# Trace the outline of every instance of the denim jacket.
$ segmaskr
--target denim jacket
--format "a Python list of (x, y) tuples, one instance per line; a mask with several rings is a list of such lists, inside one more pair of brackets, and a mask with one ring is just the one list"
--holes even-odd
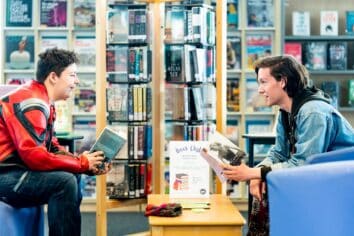
[(272, 147), (267, 156), (258, 166), (269, 166), (272, 170), (276, 169), (293, 167), (303, 165), (308, 157), (314, 154), (326, 152), (348, 147), (354, 146), (354, 130), (345, 118), (332, 106), (323, 101), (314, 100), (306, 103), (301, 107), (298, 113), (295, 117), (296, 126), (295, 133), (296, 142), (295, 146), (296, 150), (292, 155), (290, 152), (289, 143), (285, 133), (282, 122), (281, 113), (278, 119), (278, 123), (276, 129), (277, 135), (275, 145)]

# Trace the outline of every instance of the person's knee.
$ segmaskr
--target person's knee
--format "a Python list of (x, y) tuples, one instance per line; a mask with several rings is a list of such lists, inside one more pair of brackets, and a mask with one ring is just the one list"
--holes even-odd
[(66, 197), (69, 197), (75, 200), (77, 199), (79, 188), (77, 178), (77, 176), (71, 173), (64, 172), (62, 176), (62, 179), (61, 190)]

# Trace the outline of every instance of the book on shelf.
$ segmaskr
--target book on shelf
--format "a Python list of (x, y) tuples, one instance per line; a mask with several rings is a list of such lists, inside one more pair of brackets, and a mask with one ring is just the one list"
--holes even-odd
[(320, 35), (338, 36), (338, 11), (321, 11), (320, 14)]
[(310, 36), (310, 27), (311, 29), (310, 20), (310, 13), (307, 11), (293, 11), (292, 14), (292, 34), (295, 36)]
[(241, 41), (240, 37), (234, 36), (228, 36), (227, 39), (227, 48), (226, 46), (227, 52), (227, 70), (239, 70), (241, 67)]
[(96, 110), (96, 92), (94, 87), (88, 88), (90, 87), (85, 88), (81, 87), (82, 88), (76, 88), (74, 98), (74, 109), (73, 107), (74, 112), (85, 114), (95, 114)]
[(55, 132), (60, 133), (70, 133), (72, 130), (72, 104), (72, 100), (68, 100), (64, 101), (65, 100), (55, 101), (56, 119), (54, 123), (54, 128)]
[(182, 45), (166, 45), (165, 48), (165, 67), (166, 65), (165, 80), (168, 82), (183, 82), (185, 81), (184, 74), (184, 46)]
[(81, 69), (88, 69), (95, 70), (96, 58), (96, 43), (95, 36), (93, 35), (82, 35), (76, 34), (74, 40), (73, 45), (74, 43), (74, 49), (78, 56), (79, 61), (78, 68)]
[(74, 14), (73, 18), (74, 22), (74, 28), (81, 29), (83, 29), (94, 28), (96, 23), (95, 12), (95, 1), (93, 0), (74, 0), (74, 4), (73, 8)]
[(59, 49), (68, 49), (68, 42), (67, 37), (66, 35), (52, 34), (42, 34), (40, 37), (40, 43), (39, 41), (41, 53), (47, 50), (48, 49), (55, 48), (55, 47)]
[(67, 25), (67, 0), (40, 0), (40, 25), (50, 27), (66, 27)]
[(129, 120), (128, 115), (128, 100), (133, 98), (129, 96), (129, 89), (128, 91), (129, 85), (127, 84), (110, 84), (106, 91), (107, 100), (107, 104), (108, 120), (123, 121), (127, 121)]
[(327, 68), (327, 42), (306, 42), (304, 46), (304, 55), (303, 62), (307, 69), (312, 70), (326, 70)]
[(273, 0), (248, 0), (247, 3), (247, 26), (250, 27), (274, 27), (274, 4)]
[(347, 68), (347, 42), (329, 42), (328, 45), (328, 69), (331, 70), (346, 70)]
[(239, 145), (239, 135), (240, 131), (239, 130), (239, 123), (237, 119), (228, 119), (227, 122), (226, 126), (226, 130), (225, 137), (235, 144), (235, 145)]
[(354, 11), (346, 11), (346, 28), (345, 32), (350, 35), (354, 34)]
[(204, 105), (203, 109), (205, 114), (205, 119), (208, 120), (215, 120), (216, 118), (216, 88), (213, 84), (207, 83), (209, 84), (203, 84), (201, 85), (202, 97), (202, 102)]
[(285, 42), (284, 47), (284, 52), (285, 54), (293, 56), (299, 63), (302, 63), (302, 43), (300, 42)]
[(339, 85), (339, 81), (323, 81), (321, 85), (321, 89), (327, 94), (330, 96), (331, 104), (332, 105), (336, 108), (338, 108), (339, 104), (339, 96), (340, 92), (339, 90), (340, 86)]
[(167, 9), (165, 20), (165, 42), (171, 42), (175, 43), (182, 42), (182, 44), (185, 40), (185, 20), (187, 17), (187, 12), (183, 9), (185, 8), (178, 8), (174, 7), (168, 10)]
[(166, 93), (165, 100), (165, 113), (166, 119), (177, 120), (189, 120), (191, 116), (190, 105), (189, 101), (190, 95), (190, 88), (188, 88), (188, 86), (181, 84), (182, 85), (176, 84), (166, 84), (166, 88), (165, 93)]
[(5, 77), (5, 83), (8, 84), (20, 85), (25, 83), (29, 81), (34, 79), (34, 75), (30, 73), (29, 74), (21, 73), (7, 73)]
[(106, 21), (107, 25), (107, 37), (106, 35), (107, 43), (109, 44), (128, 43), (129, 27), (128, 10), (128, 6), (124, 6), (120, 5), (113, 9), (109, 9), (107, 12), (107, 17)]
[(354, 106), (354, 79), (350, 79), (348, 82), (348, 105), (350, 106)]
[(6, 0), (6, 27), (31, 27), (32, 25), (32, 15), (33, 11), (32, 10), (33, 4), (32, 0)]
[(228, 0), (227, 3), (227, 27), (228, 31), (234, 31), (238, 29), (239, 25), (239, 21), (238, 16), (239, 18), (238, 11), (238, 0)]
[(96, 139), (96, 122), (95, 117), (85, 116), (81, 116), (79, 117), (74, 117), (73, 120), (73, 131), (76, 135), (83, 136), (83, 139), (81, 139), (75, 140), (75, 152), (80, 154), (86, 151), (90, 150)]
[(10, 69), (34, 69), (34, 38), (33, 34), (22, 34), (24, 35), (16, 34), (7, 34), (5, 37), (5, 50), (6, 54), (5, 59), (6, 63), (5, 68)]
[(239, 112), (240, 110), (240, 95), (239, 78), (228, 78), (227, 83), (227, 110), (231, 112)]
[(253, 65), (255, 61), (263, 57), (268, 56), (272, 54), (272, 35), (268, 33), (264, 33), (262, 34), (250, 34), (246, 35), (247, 57), (247, 61), (248, 69), (254, 70), (253, 69)]

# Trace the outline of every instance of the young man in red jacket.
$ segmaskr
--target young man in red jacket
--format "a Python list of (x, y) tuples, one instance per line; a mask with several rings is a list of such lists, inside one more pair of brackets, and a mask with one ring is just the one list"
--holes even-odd
[(79, 82), (76, 64), (78, 60), (74, 52), (53, 48), (40, 54), (37, 69), (36, 80), (31, 81), (1, 98), (0, 105), (0, 200), (16, 207), (26, 207), (44, 204), (48, 204), (48, 215), (49, 235), (80, 235), (81, 227), (81, 218), (80, 211), (81, 195), (78, 183), (79, 174), (83, 173), (95, 175), (108, 173), (110, 167), (107, 163), (103, 170), (98, 168), (104, 159), (102, 152), (90, 153), (86, 151), (78, 156), (68, 152), (59, 144), (53, 133), (53, 124), (55, 120), (55, 114), (54, 101), (68, 99)]

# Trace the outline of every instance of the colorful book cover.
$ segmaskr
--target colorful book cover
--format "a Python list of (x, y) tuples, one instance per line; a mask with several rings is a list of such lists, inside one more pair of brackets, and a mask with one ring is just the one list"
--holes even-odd
[(182, 45), (166, 45), (165, 48), (165, 69), (166, 71), (165, 78), (167, 82), (182, 82), (185, 80), (184, 65), (184, 46)]
[(321, 11), (320, 16), (320, 35), (324, 35), (337, 36), (338, 34), (338, 12), (336, 11)]
[(180, 42), (184, 42), (185, 36), (185, 24), (186, 12), (182, 9), (178, 9), (172, 8), (166, 12), (165, 25), (166, 25), (165, 30), (165, 41), (168, 42), (173, 42), (175, 43)]
[(227, 69), (230, 70), (239, 70), (241, 67), (241, 41), (240, 37), (234, 36), (231, 36), (227, 37), (227, 45), (226, 50), (227, 48)]
[(128, 13), (128, 7), (126, 6), (120, 6), (115, 8), (108, 11), (107, 12), (107, 42), (108, 44), (123, 43), (128, 43), (129, 28)]
[(74, 3), (74, 27), (77, 28), (94, 28), (95, 26), (95, 1), (93, 0), (75, 0)]
[(66, 27), (67, 25), (67, 0), (41, 0), (40, 3), (40, 25), (42, 25), (50, 27)]
[(307, 11), (295, 11), (293, 12), (292, 13), (292, 31), (293, 35), (298, 36), (309, 36), (310, 34), (310, 13)]
[(231, 112), (239, 112), (240, 110), (240, 96), (239, 79), (237, 78), (227, 79), (227, 110)]
[(54, 37), (54, 35), (41, 35), (40, 42), (40, 47), (39, 47), (42, 53), (48, 49), (55, 48), (55, 47), (59, 49), (68, 49), (68, 43), (67, 36), (65, 35), (61, 35), (61, 36), (56, 33)]
[(285, 42), (284, 47), (284, 52), (285, 54), (293, 56), (299, 63), (302, 63), (302, 44), (299, 42)]
[(273, 0), (248, 0), (247, 3), (247, 23), (248, 27), (274, 27), (274, 4)]
[(32, 4), (33, 4), (32, 0), (7, 0), (6, 3), (6, 26), (9, 27), (31, 27), (32, 25)]
[(346, 70), (347, 68), (347, 42), (331, 42), (329, 43), (328, 44), (328, 69), (331, 70)]
[(327, 69), (327, 42), (309, 42), (305, 44), (304, 59), (304, 64), (308, 70), (323, 70)]
[(227, 5), (227, 25), (228, 31), (233, 31), (238, 29), (239, 25), (239, 21), (238, 16), (239, 18), (238, 11), (238, 0), (228, 0)]
[(354, 34), (354, 11), (346, 11), (346, 33), (351, 35)]
[(10, 69), (34, 69), (34, 35), (5, 35), (5, 43), (6, 47), (5, 48), (6, 54), (5, 58), (6, 63), (5, 68)]
[(255, 61), (263, 57), (268, 56), (272, 54), (272, 38), (271, 34), (265, 34), (250, 34), (246, 36), (247, 56), (247, 61), (248, 69), (252, 69), (253, 71), (253, 65)]

